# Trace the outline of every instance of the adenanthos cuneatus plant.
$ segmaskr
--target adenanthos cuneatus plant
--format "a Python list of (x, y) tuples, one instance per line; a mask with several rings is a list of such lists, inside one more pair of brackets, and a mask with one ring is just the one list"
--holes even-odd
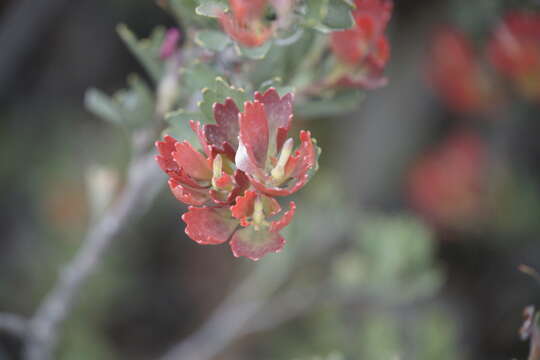
[(320, 150), (308, 131), (300, 131), (300, 145), (294, 150), (294, 140), (287, 135), (293, 119), (293, 95), (289, 93), (282, 97), (272, 88), (263, 93), (255, 93), (254, 100), (245, 102), (242, 113), (232, 98), (227, 98), (224, 103), (214, 103), (213, 108), (215, 124), (207, 124), (191, 121), (191, 127), (198, 137), (200, 149), (185, 141), (178, 141), (170, 136), (165, 136), (164, 140), (156, 143), (159, 154), (157, 160), (161, 168), (169, 177), (169, 187), (178, 200), (191, 206), (182, 218), (186, 224), (186, 234), (200, 245), (219, 244), (229, 241), (234, 255), (257, 260), (270, 252), (281, 251), (286, 241), (278, 232), (292, 221), (296, 206), (290, 201), (289, 210), (283, 213), (276, 197), (288, 196), (302, 188), (317, 169), (317, 160)]

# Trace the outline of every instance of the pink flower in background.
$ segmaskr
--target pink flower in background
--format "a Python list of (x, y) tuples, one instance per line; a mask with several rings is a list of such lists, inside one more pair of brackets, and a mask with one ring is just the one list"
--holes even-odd
[(275, 89), (270, 89), (263, 94), (255, 92), (254, 101), (245, 103), (242, 113), (232, 99), (228, 99), (222, 104), (214, 103), (214, 118), (217, 123), (203, 125), (191, 121), (191, 127), (198, 137), (201, 149), (197, 149), (185, 141), (180, 142), (169, 136), (165, 136), (164, 140), (156, 143), (159, 154), (156, 159), (161, 168), (169, 177), (169, 187), (178, 200), (191, 206), (182, 218), (186, 224), (186, 234), (199, 244), (219, 244), (229, 241), (234, 256), (244, 256), (256, 261), (268, 253), (281, 251), (286, 241), (278, 232), (290, 223), (296, 209), (295, 202), (290, 202), (290, 209), (282, 214), (281, 206), (274, 197), (290, 195), (305, 185), (317, 168), (318, 149), (307, 131), (300, 131), (301, 145), (293, 151), (293, 139), (286, 137), (292, 121), (292, 93), (280, 97)]
[(459, 30), (449, 27), (444, 27), (437, 32), (432, 41), (430, 51), (430, 57), (428, 67), (428, 77), (433, 87), (450, 108), (458, 112), (468, 113), (484, 111), (493, 105), (494, 96), (493, 91), (493, 86), (487, 74), (481, 66), (469, 41)]
[(170, 58), (178, 49), (181, 37), (181, 34), (178, 28), (171, 28), (166, 32), (164, 41), (160, 49), (160, 58), (163, 60)]
[(460, 132), (452, 135), (435, 149), (427, 154), (416, 163), (409, 174), (408, 191), (411, 206), (422, 214), (429, 220), (438, 225), (443, 226), (460, 227), (478, 218), (482, 212), (482, 187), (484, 183), (485, 151), (485, 144), (479, 137), (474, 134), (466, 132)]
[(369, 88), (376, 88), (385, 85), (387, 81), (383, 73), (390, 56), (390, 45), (384, 33), (391, 16), (393, 5), (392, 0), (355, 0), (356, 8), (353, 13), (356, 27), (348, 30), (333, 32), (330, 39), (330, 43), (333, 54), (347, 69), (345, 74), (340, 74), (337, 80), (338, 84), (345, 86)]
[(488, 55), (493, 65), (501, 74), (510, 79), (524, 96), (533, 100), (540, 101), (540, 13), (528, 12), (523, 11), (521, 12), (513, 12), (506, 15), (501, 23), (496, 29), (488, 46)]

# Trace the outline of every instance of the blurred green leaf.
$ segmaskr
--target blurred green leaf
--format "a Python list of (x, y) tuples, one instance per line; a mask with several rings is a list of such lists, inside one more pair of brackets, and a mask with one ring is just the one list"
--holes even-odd
[(117, 32), (135, 57), (138, 59), (149, 74), (156, 83), (160, 80), (163, 69), (163, 63), (159, 58), (159, 52), (164, 39), (165, 33), (164, 28), (160, 27), (155, 28), (149, 38), (145, 39), (139, 40), (125, 24), (120, 24), (117, 28)]
[(195, 10), (198, 15), (209, 17), (218, 17), (220, 13), (225, 12), (228, 8), (226, 1), (222, 0), (199, 0), (200, 5)]
[(354, 24), (354, 20), (352, 16), (351, 11), (355, 7), (351, 3), (345, 0), (329, 0), (328, 6), (328, 10), (322, 22), (323, 27), (319, 28), (324, 30), (322, 31), (330, 30), (328, 31), (342, 30), (351, 28)]
[(219, 31), (211, 30), (198, 31), (195, 37), (195, 41), (199, 46), (215, 51), (221, 51), (225, 49), (231, 42), (228, 36), (223, 33)]
[(120, 105), (112, 100), (108, 95), (99, 90), (94, 88), (91, 88), (86, 91), (84, 99), (84, 103), (86, 108), (97, 116), (116, 125), (120, 125), (122, 122), (122, 113), (120, 109)]
[(328, 6), (329, 0), (306, 0), (305, 2), (306, 6), (306, 10), (305, 14), (302, 19), (305, 26), (312, 27), (318, 26), (323, 20), (326, 16), (328, 11)]
[(306, 10), (303, 19), (304, 26), (311, 27), (321, 32), (326, 33), (339, 30), (350, 29), (354, 24), (354, 20), (351, 12), (354, 8), (354, 4), (348, 0), (306, 0)]
[(122, 106), (120, 107), (126, 124), (129, 127), (135, 128), (143, 126), (149, 122), (151, 122), (153, 118), (155, 105), (153, 93), (143, 80), (136, 75), (131, 75), (128, 79), (129, 88), (125, 90), (121, 90), (114, 94), (114, 99)]
[(239, 56), (244, 56), (250, 59), (257, 60), (263, 59), (267, 54), (272, 46), (272, 41), (267, 41), (267, 42), (262, 45), (263, 46), (252, 48), (247, 48), (240, 45), (239, 44), (235, 44), (235, 48)]
[(219, 75), (213, 68), (208, 65), (204, 63), (198, 62), (194, 62), (194, 63), (185, 68), (181, 69), (181, 77), (183, 80), (184, 84), (187, 88), (187, 90), (193, 93), (200, 92), (204, 88), (209, 86), (209, 84), (212, 84)]
[(196, 0), (169, 0), (169, 5), (173, 13), (179, 21), (181, 23), (191, 25), (189, 24), (207, 25), (209, 19), (206, 19), (196, 14), (196, 9), (199, 5), (199, 2)]
[(132, 129), (144, 126), (152, 121), (155, 107), (155, 102), (152, 90), (147, 85), (142, 79), (135, 75), (131, 75), (128, 79), (128, 83), (129, 87), (118, 91), (111, 97), (100, 91), (95, 89), (89, 89), (85, 95), (85, 105), (87, 109), (99, 117), (116, 125), (124, 126)]

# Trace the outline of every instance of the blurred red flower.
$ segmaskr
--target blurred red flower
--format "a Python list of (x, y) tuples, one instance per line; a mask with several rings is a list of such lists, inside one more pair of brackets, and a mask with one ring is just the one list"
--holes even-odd
[(264, 17), (265, 11), (268, 5), (268, 0), (229, 0), (230, 12), (220, 14), (219, 19), (224, 31), (234, 40), (244, 46), (249, 47), (257, 47), (263, 45), (272, 35), (274, 30), (272, 26), (265, 21)]
[(526, 97), (540, 102), (540, 13), (524, 12), (513, 12), (506, 15), (501, 23), (496, 29), (488, 46), (488, 55), (494, 67), (502, 74), (511, 80), (520, 92)]
[(477, 59), (472, 46), (466, 36), (458, 30), (450, 27), (444, 27), (436, 33), (431, 44), (428, 71), (429, 81), (442, 99), (455, 111), (464, 113), (481, 112), (486, 110), (493, 105), (494, 96), (491, 82), (488, 75), (484, 70)]
[(420, 159), (414, 166), (409, 174), (408, 185), (409, 200), (413, 208), (422, 214), (430, 221), (439, 226), (458, 227), (463, 227), (479, 218), (482, 211), (482, 186), (484, 178), (485, 152), (485, 144), (479, 137), (474, 134), (466, 132), (459, 132), (450, 136), (437, 148)]
[(383, 74), (385, 66), (389, 59), (390, 53), (390, 45), (384, 33), (391, 16), (393, 5), (392, 0), (355, 0), (356, 9), (352, 12), (355, 22), (354, 28), (342, 31), (332, 32), (330, 39), (331, 50), (338, 60), (344, 66), (337, 79), (338, 85), (367, 88), (376, 88), (385, 85), (387, 81)]

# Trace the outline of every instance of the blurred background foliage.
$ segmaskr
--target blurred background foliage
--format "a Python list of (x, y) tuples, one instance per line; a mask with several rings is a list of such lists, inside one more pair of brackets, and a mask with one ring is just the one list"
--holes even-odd
[[(431, 37), (441, 22), (463, 30), (474, 44), (484, 44), (492, 28), (510, 8), (540, 11), (536, 1), (396, 0), (390, 35), (392, 50), (388, 87), (365, 94), (351, 92), (297, 107), (297, 120), (314, 133), (323, 149), (319, 174), (300, 194), (298, 214), (287, 231), (288, 244), (284, 251), (255, 263), (232, 257), (225, 246), (200, 247), (183, 234), (182, 206), (165, 190), (142, 221), (132, 224), (115, 242), (69, 318), (59, 349), (58, 359), (152, 359), (196, 330), (229, 292), (248, 275), (257, 280), (259, 294), (287, 294), (265, 304), (251, 326), (256, 329), (219, 353), (216, 359), (266, 359), (331, 360), (354, 359), (526, 359), (529, 347), (517, 338), (523, 306), (540, 302), (538, 284), (516, 270), (522, 262), (540, 269), (539, 188), (538, 104), (515, 96), (505, 97), (504, 110), (488, 113), (460, 113), (448, 105), (429, 80)], [(151, 1), (22, 1), (0, 2), (0, 142), (2, 148), (0, 208), (0, 310), (30, 315), (56, 278), (60, 267), (73, 255), (84, 232), (105, 204), (99, 197), (121, 187), (130, 154), (128, 132), (152, 118), (151, 104), (159, 67), (147, 61), (140, 64), (120, 38), (136, 47), (133, 37), (147, 38), (157, 26), (173, 26), (176, 20)], [(298, 44), (274, 48), (249, 74), (250, 80), (263, 88), (271, 77), (262, 70), (280, 69), (276, 86), (301, 86), (312, 81), (320, 67), (299, 73), (290, 60), (317, 46), (317, 35), (307, 31)], [(195, 92), (216, 75), (197, 62), (181, 76), (185, 91)], [(0, 334), (0, 359), (16, 359), (21, 343), (7, 334)], [(193, 6), (191, 1), (175, 1), (176, 16)], [(112, 126), (93, 114), (118, 122), (129, 120), (128, 126)], [(154, 45), (159, 43), (164, 30), (156, 30)], [(176, 113), (173, 122), (186, 117)], [(212, 41), (211, 33), (200, 41)], [(188, 21), (209, 21), (199, 17)]]

